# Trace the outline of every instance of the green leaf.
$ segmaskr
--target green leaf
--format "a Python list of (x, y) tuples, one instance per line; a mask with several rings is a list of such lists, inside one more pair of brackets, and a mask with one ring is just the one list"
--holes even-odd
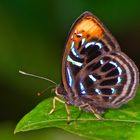
[(16, 133), (22, 131), (26, 131), (39, 129), (43, 128), (54, 127), (61, 128), (69, 132), (76, 134), (80, 136), (87, 137), (88, 139), (101, 140), (111, 140), (115, 139), (132, 140), (139, 140), (140, 138), (140, 92), (137, 92), (137, 94), (135, 98), (127, 104), (118, 109), (111, 109), (107, 112), (106, 112), (104, 116), (105, 120), (101, 121), (97, 120), (96, 119), (92, 113), (83, 112), (81, 111), (76, 107), (70, 106), (71, 120), (71, 122), (68, 126), (67, 121), (67, 113), (66, 113), (64, 104), (57, 102), (56, 105), (56, 110), (53, 114), (49, 115), (48, 114), (49, 112), (52, 108), (52, 98), (47, 99), (42, 102), (38, 105), (33, 110), (23, 117), (16, 127), (15, 131), (14, 132)]

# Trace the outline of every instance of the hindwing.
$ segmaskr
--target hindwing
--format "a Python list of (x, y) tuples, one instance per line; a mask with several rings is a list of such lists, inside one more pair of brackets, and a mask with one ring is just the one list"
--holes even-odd
[(77, 104), (74, 102), (78, 99), (84, 101), (82, 102), (87, 102), (92, 105), (92, 104), (98, 107), (105, 108), (113, 108), (118, 107), (123, 104), (127, 102), (134, 97), (136, 88), (137, 88), (139, 81), (138, 76), (139, 78), (138, 70), (133, 61), (125, 54), (121, 51), (119, 46), (116, 40), (101, 22), (98, 18), (94, 16), (89, 12), (86, 12), (80, 16), (73, 25), (69, 34), (63, 57), (62, 66), (62, 82), (65, 90), (67, 94), (67, 99), (73, 104)]

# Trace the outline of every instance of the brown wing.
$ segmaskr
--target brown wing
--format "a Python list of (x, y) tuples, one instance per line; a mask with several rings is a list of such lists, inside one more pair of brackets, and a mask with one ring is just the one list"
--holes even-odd
[(62, 81), (65, 89), (67, 93), (67, 97), (73, 104), (76, 99), (82, 100), (86, 102), (88, 99), (88, 103), (93, 104), (97, 106), (106, 108), (111, 107), (117, 107), (131, 99), (135, 95), (135, 91), (138, 85), (138, 71), (133, 61), (129, 58), (125, 54), (121, 52), (120, 48), (117, 42), (114, 38), (98, 19), (89, 12), (84, 12), (86, 13), (82, 14), (74, 24), (71, 29), (64, 53), (62, 65)]

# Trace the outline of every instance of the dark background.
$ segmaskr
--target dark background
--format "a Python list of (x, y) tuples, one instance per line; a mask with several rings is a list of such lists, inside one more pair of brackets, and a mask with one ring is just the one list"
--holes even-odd
[(110, 0), (106, 1), (92, 0), (61, 0), (57, 1), (53, 0), (49, 1), (21, 0), (1, 0), (0, 3), (0, 111), (0, 140), (12, 140), (37, 139), (44, 140), (48, 139), (53, 140), (65, 139), (70, 140), (74, 139), (79, 140), (83, 138), (67, 133), (62, 130), (53, 128), (30, 132), (14, 135), (13, 132), (16, 124), (21, 118), (25, 114), (41, 101), (46, 98), (53, 95), (48, 90), (42, 97), (37, 97), (36, 93), (50, 86), (49, 82), (29, 77), (23, 76), (18, 73), (19, 69), (36, 74), (50, 78), (59, 83), (61, 82), (61, 60), (66, 38), (71, 25), (80, 14), (88, 10), (98, 17), (107, 27), (117, 39), (123, 51), (135, 61), (136, 65), (140, 68), (140, 53), (139, 55), (140, 47), (140, 0)]

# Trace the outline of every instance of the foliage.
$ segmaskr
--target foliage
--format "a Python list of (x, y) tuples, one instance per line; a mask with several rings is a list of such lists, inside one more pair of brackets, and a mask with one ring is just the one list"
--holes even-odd
[(53, 114), (49, 115), (48, 116), (48, 112), (52, 109), (52, 98), (47, 99), (42, 102), (30, 112), (22, 118), (20, 122), (18, 124), (15, 130), (15, 133), (19, 132), (24, 131), (34, 130), (43, 128), (54, 127), (61, 128), (69, 132), (76, 134), (80, 136), (87, 137), (88, 139), (101, 140), (111, 140), (116, 139), (131, 140), (136, 139), (134, 140), (140, 139), (140, 133), (139, 135), (140, 127), (140, 114), (139, 107), (140, 109), (140, 104), (139, 100), (140, 100), (139, 92), (138, 91), (136, 98), (131, 101), (127, 104), (118, 109), (111, 109), (106, 112), (104, 116), (105, 120), (101, 121), (97, 120), (96, 119), (93, 114), (81, 111), (76, 107), (70, 106), (71, 117), (71, 121), (70, 124), (67, 124), (67, 113), (66, 113), (64, 104), (60, 103), (57, 102), (56, 110)]

